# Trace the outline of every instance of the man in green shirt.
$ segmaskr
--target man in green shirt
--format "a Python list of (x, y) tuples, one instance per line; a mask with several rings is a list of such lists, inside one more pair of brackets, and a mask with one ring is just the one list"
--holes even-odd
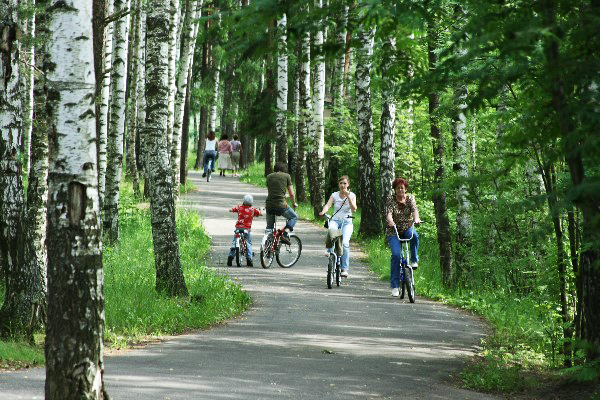
[(294, 211), (288, 204), (286, 200), (286, 189), (289, 194), (293, 207), (296, 208), (297, 206), (295, 199), (291, 177), (287, 172), (287, 164), (280, 162), (275, 165), (274, 172), (268, 175), (266, 179), (268, 194), (265, 205), (266, 213), (267, 230), (273, 230), (275, 221), (275, 216), (281, 216), (285, 217), (287, 221), (284, 230), (284, 234), (281, 239), (283, 243), (290, 243), (288, 235), (292, 230), (298, 219), (297, 215)]

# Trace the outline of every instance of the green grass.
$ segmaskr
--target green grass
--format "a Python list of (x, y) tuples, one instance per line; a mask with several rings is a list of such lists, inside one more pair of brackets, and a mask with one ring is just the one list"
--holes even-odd
[[(200, 217), (197, 213), (183, 210), (177, 211), (176, 217), (181, 261), (190, 297), (174, 299), (159, 295), (155, 290), (155, 270), (151, 228), (148, 208), (134, 201), (131, 185), (125, 181), (121, 190), (120, 213), (120, 242), (117, 246), (104, 248), (103, 256), (105, 307), (105, 343), (107, 348), (121, 348), (128, 347), (135, 343), (211, 326), (239, 314), (251, 304), (251, 299), (237, 283), (220, 274), (206, 265), (207, 256), (210, 249), (210, 239), (204, 231)], [(30, 346), (24, 343), (0, 342), (0, 368), (17, 367), (42, 364), (44, 359), (42, 345)], [(0, 305), (4, 294), (0, 287)], [(39, 340), (43, 344), (43, 334)]]

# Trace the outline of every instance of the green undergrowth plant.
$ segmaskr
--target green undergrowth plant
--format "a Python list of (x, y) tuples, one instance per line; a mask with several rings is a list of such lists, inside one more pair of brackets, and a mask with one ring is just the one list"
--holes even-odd
[(106, 319), (105, 339), (111, 347), (125, 347), (135, 342), (157, 337), (181, 333), (188, 330), (205, 328), (238, 314), (249, 306), (251, 300), (238, 284), (219, 274), (206, 266), (206, 260), (211, 240), (204, 231), (199, 215), (193, 211), (178, 210), (176, 216), (181, 262), (190, 296), (182, 298), (169, 298), (158, 294), (155, 289), (155, 270), (149, 210), (144, 207), (136, 207), (125, 214), (127, 218), (121, 220), (121, 239), (118, 246), (105, 248), (104, 255)]

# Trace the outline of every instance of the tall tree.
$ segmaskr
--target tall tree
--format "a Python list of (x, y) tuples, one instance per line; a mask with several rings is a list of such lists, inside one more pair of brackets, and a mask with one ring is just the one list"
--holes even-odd
[(174, 120), (173, 135), (170, 151), (171, 157), (171, 166), (173, 173), (174, 194), (177, 199), (179, 194), (181, 150), (181, 144), (182, 126), (184, 122), (184, 106), (186, 97), (191, 89), (188, 84), (188, 77), (192, 72), (196, 39), (195, 34), (197, 31), (198, 20), (203, 1), (201, 0), (187, 0), (185, 4), (186, 6), (185, 15), (182, 27), (182, 37), (180, 67), (177, 76), (177, 90), (175, 98)]
[(363, 211), (359, 231), (362, 235), (371, 236), (380, 234), (382, 228), (378, 197), (376, 193), (375, 165), (374, 154), (374, 131), (372, 118), (371, 97), (371, 71), (373, 50), (374, 32), (372, 28), (364, 28), (358, 33), (360, 46), (356, 52), (357, 61), (355, 75), (358, 133), (359, 137), (358, 156), (360, 201)]
[[(101, 98), (99, 99), (100, 105), (99, 112), (97, 116), (98, 133), (98, 144), (97, 148), (98, 156), (98, 172), (99, 190), (100, 208), (102, 213), (104, 209), (104, 202), (106, 186), (107, 154), (108, 128), (108, 121), (110, 101), (111, 75), (114, 22), (111, 20), (105, 26), (103, 43), (104, 49), (103, 69), (101, 71), (102, 81), (97, 80), (97, 85), (101, 87)], [(114, 0), (106, 0), (106, 14), (111, 17), (114, 11)], [(97, 22), (104, 26), (104, 18)]]
[(168, 115), (169, 121), (166, 132), (168, 145), (170, 148), (173, 134), (174, 121), (175, 99), (177, 88), (177, 72), (177, 64), (179, 60), (179, 54), (178, 50), (179, 40), (179, 34), (181, 19), (181, 15), (180, 0), (171, 0), (169, 9), (170, 23), (170, 34), (168, 40), (169, 46), (168, 59), (169, 63), (168, 64), (169, 68), (168, 73), (169, 82), (168, 103)]
[(176, 229), (172, 176), (170, 166), (167, 139), (165, 134), (169, 120), (169, 112), (167, 103), (169, 87), (168, 81), (169, 19), (167, 12), (168, 0), (151, 0), (147, 20), (146, 72), (147, 114), (144, 134), (145, 140), (147, 177), (150, 190), (151, 216), (156, 270), (156, 290), (170, 296), (187, 296), (188, 293), (180, 261), (178, 237)]
[(46, 72), (48, 93), (49, 139), (50, 156), (48, 215), (48, 319), (45, 344), (46, 366), (45, 399), (102, 399), (106, 397), (103, 379), (104, 366), (103, 355), (104, 307), (101, 234), (96, 155), (96, 124), (94, 111), (95, 81), (93, 60), (92, 19), (92, 2), (60, 1), (52, 3), (48, 10), (49, 41), (46, 50), (48, 60)]
[(132, 0), (131, 9), (130, 56), (129, 56), (131, 68), (127, 106), (127, 134), (126, 157), (126, 170), (127, 176), (131, 179), (135, 197), (138, 198), (141, 196), (139, 182), (139, 176), (137, 166), (136, 146), (139, 120), (138, 110), (139, 106), (139, 91), (138, 89), (140, 68), (139, 49), (142, 44), (142, 29), (141, 24), (142, 0)]
[[(309, 174), (309, 182), (313, 212), (316, 218), (324, 203), (324, 110), (325, 88), (325, 61), (323, 52), (324, 34), (325, 26), (322, 19), (316, 20), (317, 28), (313, 36), (312, 48), (315, 54), (312, 58), (314, 63), (314, 73), (312, 77), (313, 86), (312, 117), (308, 126), (309, 137), (308, 157), (307, 161), (310, 169)], [(314, 7), (315, 11), (320, 13), (322, 8), (322, 0), (314, 0)]]
[(0, 186), (2, 190), (0, 194), (0, 250), (2, 254), (0, 259), (4, 260), (6, 296), (0, 312), (0, 336), (24, 336), (30, 310), (22, 297), (25, 293), (27, 282), (23, 274), (23, 251), (24, 213), (25, 207), (24, 188), (21, 172), (20, 148), (22, 127), (21, 78), (19, 63), (20, 42), (19, 37), (22, 28), (18, 21), (18, 2), (13, 0), (3, 0), (0, 4), (0, 150)]
[(123, 165), (125, 122), (127, 76), (129, 11), (130, 5), (129, 0), (115, 0), (114, 4), (115, 12), (121, 16), (114, 24), (114, 31), (112, 57), (110, 117), (107, 141), (107, 159), (111, 162), (107, 162), (105, 196), (103, 219), (104, 235), (111, 244), (119, 241), (119, 217), (118, 208)]
[[(312, 105), (310, 93), (310, 32), (304, 32), (300, 38), (301, 42), (300, 58), (299, 85), (300, 110), (299, 125), (299, 139), (298, 162), (302, 163), (306, 155), (306, 149), (309, 138), (309, 125), (311, 124), (312, 110)], [(309, 158), (307, 157), (306, 168), (299, 167), (296, 176), (296, 186), (298, 201), (302, 201), (306, 199), (306, 192), (304, 182), (304, 172), (308, 170), (308, 166)]]
[[(440, 264), (443, 284), (449, 288), (453, 283), (453, 262), (451, 240), (450, 226), (446, 201), (446, 194), (443, 188), (445, 173), (445, 166), (444, 162), (445, 154), (445, 147), (442, 132), (439, 125), (439, 118), (440, 96), (436, 87), (432, 87), (428, 94), (430, 129), (430, 133), (432, 140), (435, 170), (434, 181), (435, 186), (433, 196), (438, 241), (440, 256)], [(430, 21), (427, 28), (427, 42), (429, 69), (432, 73), (436, 69), (438, 62), (438, 44), (439, 36), (438, 27), (433, 16)]]
[(276, 128), (276, 162), (282, 162), (287, 163), (288, 159), (287, 154), (287, 147), (288, 143), (287, 136), (287, 125), (288, 75), (288, 61), (287, 38), (287, 17), (284, 12), (278, 19), (277, 24), (277, 53), (278, 57), (277, 62), (277, 105)]
[[(380, 120), (381, 132), (380, 157), (380, 182), (382, 194), (383, 205), (387, 204), (387, 199), (393, 195), (393, 191), (392, 184), (395, 177), (395, 129), (396, 105), (394, 95), (395, 83), (395, 79), (390, 70), (395, 60), (396, 46), (396, 42), (395, 38), (388, 38), (383, 42), (384, 60), (382, 66), (382, 112)], [(382, 206), (382, 223), (384, 223), (388, 211)]]

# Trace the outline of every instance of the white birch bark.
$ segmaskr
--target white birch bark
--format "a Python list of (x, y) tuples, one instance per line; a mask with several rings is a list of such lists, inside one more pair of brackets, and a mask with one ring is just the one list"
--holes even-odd
[[(380, 152), (380, 185), (382, 192), (382, 205), (386, 204), (388, 199), (393, 195), (393, 191), (392, 184), (395, 177), (395, 126), (396, 106), (394, 94), (395, 84), (395, 77), (389, 72), (395, 61), (396, 47), (396, 42), (395, 38), (388, 38), (383, 44), (382, 83), (382, 112), (380, 120), (381, 133)], [(385, 223), (385, 219), (388, 211), (382, 206), (382, 216), (381, 220)]]
[[(104, 49), (105, 55), (103, 77), (101, 84), (102, 86), (99, 122), (98, 143), (98, 172), (99, 190), (100, 208), (102, 213), (104, 205), (106, 179), (107, 157), (108, 118), (109, 107), (110, 103), (111, 71), (112, 67), (112, 55), (114, 23), (110, 22), (106, 27), (105, 32)], [(114, 10), (114, 0), (107, 0), (107, 16), (113, 15)]]
[(143, 135), (146, 118), (146, 93), (145, 89), (146, 81), (146, 64), (145, 60), (146, 56), (146, 17), (147, 13), (146, 2), (142, 0), (141, 4), (140, 15), (140, 45), (138, 49), (138, 54), (137, 97), (138, 101), (137, 116), (137, 134), (139, 138), (139, 155), (138, 155), (141, 167), (141, 173), (146, 177), (145, 156), (145, 136)]
[(175, 205), (173, 195), (172, 173), (169, 164), (169, 156), (167, 138), (165, 134), (169, 120), (169, 111), (165, 100), (168, 96), (169, 87), (169, 67), (168, 63), (169, 43), (169, 18), (167, 12), (168, 0), (150, 0), (147, 18), (146, 70), (147, 74), (147, 115), (144, 133), (146, 153), (146, 162), (151, 208), (151, 220), (154, 248), (156, 272), (156, 290), (169, 296), (188, 295), (180, 260), (178, 238), (175, 219)]
[(213, 74), (214, 72), (213, 79), (214, 77), (213, 85), (214, 83), (213, 89), (209, 119), (209, 132), (213, 132), (216, 130), (217, 118), (218, 117), (217, 110), (219, 94), (220, 80), (220, 74), (219, 63), (214, 59), (214, 69)]
[(278, 53), (277, 66), (277, 101), (276, 130), (276, 162), (282, 162), (287, 163), (287, 109), (288, 87), (288, 65), (287, 42), (287, 18), (285, 13), (277, 20), (277, 49)]
[(45, 398), (51, 400), (72, 398), (101, 399), (106, 397), (103, 381), (103, 345), (104, 311), (101, 235), (96, 156), (95, 83), (92, 29), (92, 2), (54, 0), (48, 9), (49, 29), (50, 34), (47, 47), (48, 68), (46, 72), (48, 92), (50, 160), (48, 216), (48, 294), (49, 298), (48, 323), (45, 342), (46, 366)]
[(184, 115), (184, 105), (186, 96), (189, 89), (187, 85), (188, 77), (192, 72), (196, 39), (193, 33), (197, 32), (198, 21), (203, 1), (201, 0), (187, 0), (186, 14), (182, 27), (183, 34), (181, 46), (182, 50), (182, 56), (180, 62), (180, 70), (177, 79), (177, 91), (175, 101), (173, 134), (171, 146), (171, 168), (173, 172), (173, 182), (175, 199), (179, 198), (180, 180), (181, 140), (181, 134)]
[(344, 76), (345, 55), (346, 33), (346, 28), (348, 17), (349, 6), (343, 5), (342, 14), (340, 17), (337, 35), (337, 42), (340, 47), (341, 45), (342, 50), (335, 61), (334, 69), (333, 90), (333, 106), (335, 115), (339, 118), (341, 107), (343, 106), (344, 90), (344, 81), (343, 74)]
[[(25, 164), (23, 167), (25, 171), (29, 171), (30, 167), (30, 148), (32, 132), (34, 107), (33, 100), (35, 53), (35, 48), (34, 44), (35, 36), (35, 15), (29, 10), (23, 23), (23, 34), (26, 39), (21, 47), (21, 58), (25, 61), (20, 64), (21, 72), (22, 91), (23, 129), (22, 135), (23, 139), (23, 157)], [(35, 6), (35, 0), (26, 0), (26, 7), (31, 11)]]
[(167, 106), (168, 104), (168, 121), (169, 121), (166, 132), (167, 132), (167, 142), (170, 148), (172, 140), (174, 120), (175, 98), (177, 88), (176, 77), (176, 71), (179, 54), (177, 50), (179, 35), (179, 29), (181, 13), (179, 2), (179, 0), (171, 0), (170, 3), (169, 13), (170, 17), (170, 34), (168, 39), (169, 47), (168, 59), (169, 63), (169, 88)]
[(127, 176), (131, 179), (135, 197), (139, 199), (140, 195), (139, 179), (137, 169), (136, 144), (138, 117), (138, 85), (139, 63), (139, 47), (141, 46), (140, 27), (141, 8), (142, 0), (132, 0), (131, 7), (131, 19), (130, 40), (131, 44), (130, 61), (131, 67), (129, 89), (129, 97), (127, 103), (128, 108), (126, 113), (127, 123), (127, 144), (126, 170)]
[(466, 101), (468, 94), (468, 89), (466, 85), (462, 85), (455, 90), (455, 101), (456, 113), (453, 119), (452, 124), (453, 147), (454, 153), (454, 164), (453, 168), (459, 179), (459, 185), (457, 189), (456, 197), (458, 205), (456, 218), (457, 226), (457, 245), (466, 245), (470, 238), (472, 229), (471, 216), (471, 205), (469, 199), (469, 190), (467, 184), (469, 176), (467, 157), (468, 153), (467, 138), (466, 130), (467, 126), (467, 121), (465, 113), (467, 106)]
[(379, 212), (375, 182), (374, 143), (374, 133), (371, 104), (371, 68), (372, 62), (374, 29), (359, 31), (359, 39), (362, 46), (356, 50), (356, 65), (355, 76), (358, 132), (359, 136), (358, 156), (359, 160), (359, 184), (360, 196), (363, 212), (359, 229), (360, 233), (369, 236), (379, 234), (381, 229), (381, 221)]
[[(128, 37), (129, 15), (115, 21), (114, 28), (111, 80), (110, 120), (107, 141), (107, 162), (103, 224), (105, 236), (110, 243), (116, 243), (119, 238), (119, 220), (118, 209), (120, 184), (122, 175), (124, 143), (126, 99), (128, 44)], [(129, 9), (130, 5), (129, 0), (115, 0), (114, 7), (116, 12), (121, 12)]]
[[(311, 132), (312, 118), (312, 104), (310, 80), (310, 33), (306, 32), (301, 39), (302, 41), (302, 55), (299, 74), (300, 110), (301, 115), (300, 118), (300, 156), (305, 151), (310, 154), (310, 148), (314, 142), (314, 136)], [(310, 167), (311, 157), (307, 154), (307, 171)]]

